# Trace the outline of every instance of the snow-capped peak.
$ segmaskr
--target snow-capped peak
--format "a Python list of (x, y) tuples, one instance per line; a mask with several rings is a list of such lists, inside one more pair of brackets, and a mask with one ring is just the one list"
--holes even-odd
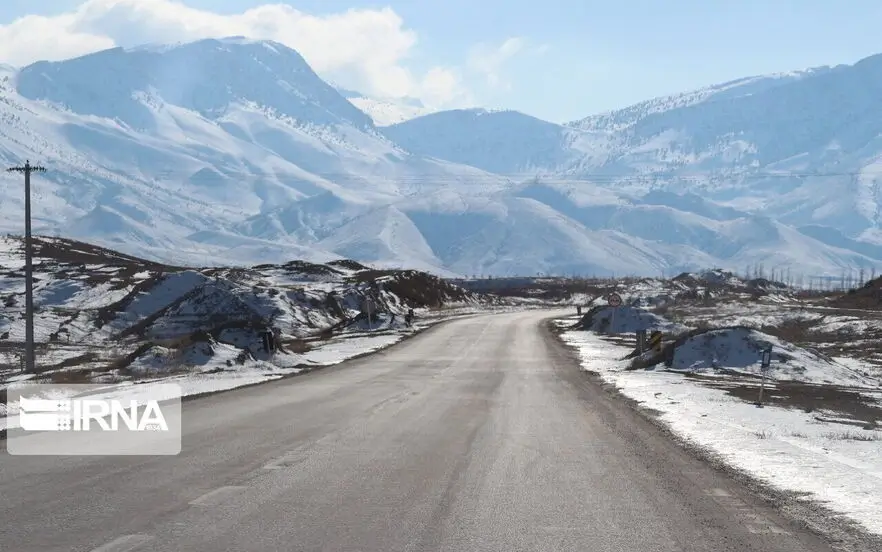
[[(614, 112), (577, 128), (552, 123), (512, 110), (476, 108), (431, 113), (414, 99), (370, 99), (353, 91), (340, 91), (320, 78), (297, 52), (274, 42), (231, 37), (180, 44), (117, 48), (66, 61), (33, 63), (0, 83), (0, 156), (7, 165), (37, 160), (51, 169), (35, 181), (37, 230), (92, 241), (175, 264), (260, 263), (295, 257), (321, 261), (345, 253), (370, 263), (420, 266), (444, 274), (574, 273), (579, 274), (655, 274), (687, 271), (709, 266), (741, 270), (752, 263), (791, 267), (805, 275), (837, 273), (841, 268), (882, 266), (882, 246), (863, 240), (882, 224), (879, 180), (870, 169), (882, 150), (882, 119), (873, 116), (882, 69), (876, 58), (851, 66), (744, 79)], [(0, 188), (5, 206), (2, 231), (21, 231), (20, 182)], [(833, 177), (805, 177), (815, 171), (832, 173)]]
[(263, 39), (255, 39), (242, 36), (228, 36), (230, 37), (208, 38), (192, 41), (158, 42), (142, 44), (121, 49), (127, 52), (138, 52), (163, 53), (180, 48), (198, 45), (222, 45), (245, 46), (261, 45), (270, 49), (291, 50), (286, 46), (273, 40)]
[(370, 118), (355, 108), (315, 74), (299, 53), (278, 43), (237, 38), (209, 39), (175, 45), (152, 45), (129, 50), (117, 48), (66, 61), (37, 63), (20, 70), (17, 81), (18, 92), (27, 99), (47, 101), (78, 113), (115, 118), (134, 128), (149, 128), (151, 118), (135, 96), (148, 91), (168, 103), (194, 111), (207, 118), (218, 119), (234, 104), (253, 104), (297, 121), (328, 126), (344, 122), (363, 129), (374, 127)]

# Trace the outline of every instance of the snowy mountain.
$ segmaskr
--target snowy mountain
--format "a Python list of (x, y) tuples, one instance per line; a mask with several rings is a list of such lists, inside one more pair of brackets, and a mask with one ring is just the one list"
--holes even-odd
[[(880, 260), (877, 247), (882, 243), (879, 208), (882, 159), (882, 115), (875, 100), (882, 92), (882, 54), (848, 66), (825, 67), (782, 74), (747, 78), (684, 94), (651, 100), (622, 110), (594, 116), (566, 125), (538, 122), (524, 114), (442, 113), (418, 118), (384, 129), (384, 134), (419, 153), (524, 178), (535, 175), (568, 179), (574, 188), (607, 188), (614, 194), (657, 201), (660, 193), (668, 194), (664, 202), (675, 210), (694, 208), (683, 205), (700, 198), (706, 209), (742, 216), (772, 217), (783, 228), (813, 228), (788, 238), (787, 243), (798, 240), (806, 251), (817, 251), (816, 258), (841, 259), (843, 250)], [(725, 264), (736, 262), (736, 257), (722, 256), (703, 243), (694, 245)], [(769, 252), (784, 243), (770, 236), (768, 245), (753, 245)], [(738, 245), (738, 237), (724, 234), (714, 237)], [(792, 262), (793, 256), (784, 252), (775, 262)], [(676, 224), (664, 227), (677, 233), (689, 230)], [(740, 252), (740, 256), (756, 256), (755, 252)], [(659, 227), (651, 216), (646, 223)], [(667, 246), (669, 237), (659, 237)]]
[[(511, 111), (462, 110), (433, 113), (378, 129), (383, 119), (355, 94), (325, 83), (297, 53), (276, 42), (229, 38), (181, 44), (109, 50), (62, 62), (44, 62), (0, 73), (0, 157), (8, 166), (29, 159), (50, 169), (34, 180), (35, 231), (85, 240), (176, 265), (279, 263), (293, 258), (324, 262), (343, 256), (386, 267), (412, 267), (442, 275), (566, 273), (667, 274), (715, 266), (740, 270), (750, 264), (792, 266), (795, 274), (840, 273), (841, 267), (882, 265), (882, 234), (876, 230), (877, 197), (872, 165), (881, 150), (882, 121), (873, 108), (873, 87), (882, 81), (879, 61), (739, 81), (564, 126)], [(3, 174), (1, 231), (22, 232), (21, 175)], [(806, 176), (822, 169), (831, 176)]]
[(775, 89), (780, 86), (802, 80), (807, 77), (822, 74), (832, 70), (828, 67), (820, 67), (806, 70), (743, 78), (728, 82), (674, 95), (652, 99), (619, 110), (593, 115), (566, 125), (584, 130), (607, 132), (625, 129), (650, 115), (703, 103), (741, 98)]
[[(297, 52), (270, 41), (256, 41), (235, 37), (222, 40), (211, 40), (173, 46), (148, 46), (126, 50), (117, 48), (59, 63), (39, 62), (22, 69), (17, 76), (17, 90), (23, 97), (53, 103), (82, 115), (93, 115), (116, 120), (138, 130), (158, 130), (156, 121), (150, 101), (163, 102), (196, 113), (209, 120), (222, 120), (231, 104), (249, 102), (271, 113), (316, 125), (348, 124), (360, 130), (368, 130), (373, 126), (369, 118), (343, 98), (328, 84), (320, 79)], [(95, 79), (96, 74), (107, 75), (107, 79)]]
[(550, 173), (564, 170), (589, 155), (595, 142), (592, 134), (541, 120), (516, 111), (489, 111), (482, 108), (439, 112), (410, 120), (382, 129), (386, 137), (410, 151), (476, 167), (495, 173), (518, 176), (523, 174)]
[[(211, 264), (220, 259), (230, 263), (273, 262), (283, 258), (331, 259), (342, 255), (318, 248), (322, 228), (333, 229), (345, 223), (338, 205), (350, 218), (420, 191), (434, 181), (454, 188), (478, 181), (489, 190), (505, 186), (507, 179), (472, 168), (411, 155), (378, 133), (371, 119), (320, 79), (296, 52), (276, 43), (235, 38), (168, 46), (109, 50), (63, 62), (34, 64), (0, 81), (0, 157), (7, 165), (31, 159), (51, 169), (35, 183), (35, 224), (38, 231), (91, 240), (173, 263)], [(3, 231), (21, 232), (21, 186), (13, 175), (5, 175)], [(407, 265), (409, 256), (394, 255), (374, 260), (389, 264)], [(299, 212), (303, 218), (285, 218)]]
[(426, 107), (418, 98), (375, 98), (356, 92), (339, 87), (335, 88), (351, 103), (369, 116), (377, 126), (388, 126), (431, 113), (431, 109)]

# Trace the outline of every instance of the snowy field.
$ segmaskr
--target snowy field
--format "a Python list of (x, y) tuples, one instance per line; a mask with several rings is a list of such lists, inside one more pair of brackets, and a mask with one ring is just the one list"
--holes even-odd
[[(859, 425), (854, 416), (841, 413), (837, 404), (832, 408), (804, 408), (781, 399), (775, 386), (801, 386), (831, 393), (848, 394), (864, 402), (866, 412), (882, 412), (882, 394), (877, 381), (866, 378), (855, 362), (823, 362), (802, 372), (800, 382), (789, 382), (785, 371), (765, 390), (770, 400), (762, 409), (753, 403), (760, 390), (757, 380), (713, 384), (725, 380), (726, 376), (695, 376), (683, 371), (667, 371), (662, 367), (628, 371), (629, 361), (623, 359), (634, 347), (618, 344), (589, 331), (567, 331), (562, 334), (563, 341), (579, 352), (584, 370), (595, 372), (647, 409), (657, 412), (663, 422), (684, 439), (713, 453), (735, 467), (779, 488), (800, 493), (857, 522), (873, 533), (882, 534), (882, 428), (873, 423)], [(574, 323), (576, 318), (557, 322), (562, 326)], [(813, 362), (811, 358), (799, 358), (804, 364)]]

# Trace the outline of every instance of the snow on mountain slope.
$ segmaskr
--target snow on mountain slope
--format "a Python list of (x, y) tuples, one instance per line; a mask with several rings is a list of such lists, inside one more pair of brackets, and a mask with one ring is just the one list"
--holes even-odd
[(843, 230), (854, 238), (859, 232), (877, 225), (877, 161), (882, 153), (882, 119), (875, 103), (882, 88), (882, 56), (873, 56), (850, 66), (824, 68), (782, 78), (737, 95), (738, 87), (703, 101), (671, 107), (672, 102), (644, 110), (636, 118), (624, 113), (618, 119), (627, 120), (626, 128), (610, 127), (615, 143), (609, 159), (600, 166), (589, 160), (573, 167), (568, 174), (590, 178), (604, 173), (603, 183), (637, 189), (661, 188), (678, 192), (693, 191), (743, 209), (760, 210), (787, 223), (799, 225), (819, 223)]
[[(344, 255), (384, 266), (412, 266), (444, 274), (526, 274), (545, 273), (652, 274), (719, 266), (741, 270), (746, 263), (791, 263), (797, 272), (839, 273), (843, 266), (870, 266), (882, 262), (877, 248), (858, 247), (859, 236), (870, 236), (877, 211), (875, 169), (882, 143), (870, 138), (872, 96), (851, 89), (870, 86), (876, 65), (837, 68), (730, 83), (668, 103), (658, 101), (634, 115), (586, 130), (550, 123), (512, 111), (460, 110), (426, 115), (380, 129), (357, 105), (361, 95), (339, 90), (320, 79), (296, 52), (274, 42), (231, 38), (106, 51), (75, 59), (0, 72), (0, 159), (9, 166), (30, 159), (51, 169), (34, 178), (35, 231), (88, 240), (177, 265), (273, 263), (296, 257), (324, 262)], [(0, 231), (21, 232), (22, 206), (20, 175), (2, 174)], [(832, 177), (797, 178), (793, 172), (835, 167), (865, 167), (864, 174), (845, 183)], [(829, 123), (808, 123), (809, 139), (800, 134), (800, 113), (816, 114)], [(834, 93), (849, 99), (845, 107), (828, 105)], [(821, 148), (800, 157), (801, 143)], [(778, 223), (758, 222), (757, 213), (777, 218)], [(819, 107), (808, 101), (818, 96), (826, 102)], [(861, 139), (846, 140), (849, 128)], [(855, 217), (856, 196), (863, 206)]]
[(637, 144), (621, 133), (640, 123), (649, 116), (691, 106), (749, 97), (813, 76), (824, 74), (831, 69), (825, 67), (804, 71), (746, 78), (674, 96), (653, 99), (624, 109), (594, 116), (566, 125), (557, 125), (514, 111), (489, 112), (483, 109), (457, 110), (435, 113), (383, 128), (383, 133), (408, 150), (505, 174), (530, 173), (571, 173), (573, 168), (601, 168), (625, 152), (638, 156), (645, 152), (655, 155), (655, 151), (678, 139), (679, 133), (674, 129), (668, 134), (660, 133), (654, 142)]
[[(30, 159), (51, 169), (35, 181), (35, 230), (93, 240), (168, 261), (203, 264), (217, 258), (234, 264), (294, 257), (328, 259), (340, 254), (313, 248), (320, 236), (308, 241), (305, 236), (322, 232), (310, 222), (331, 212), (320, 198), (336, 195), (356, 204), (387, 204), (429, 186), (504, 186), (506, 179), (473, 168), (422, 158), (405, 152), (378, 133), (370, 119), (315, 75), (296, 52), (271, 42), (224, 39), (161, 47), (115, 49), (63, 62), (34, 64), (0, 80), (0, 157), (7, 165)], [(19, 178), (4, 173), (2, 230), (17, 232), (22, 227)], [(328, 232), (349, 220), (339, 217), (327, 223)], [(284, 217), (297, 211), (301, 213), (301, 225)]]
[(383, 128), (382, 132), (397, 144), (412, 152), (477, 167), (494, 173), (510, 175), (545, 173), (564, 168), (591, 153), (592, 146), (590, 137), (584, 132), (541, 120), (516, 111), (490, 111), (483, 109), (465, 109), (435, 113)]
[(683, 93), (651, 99), (620, 110), (611, 111), (590, 116), (566, 125), (590, 131), (602, 131), (606, 132), (622, 130), (651, 114), (663, 112), (704, 102), (711, 102), (747, 96), (758, 93), (814, 75), (821, 74), (831, 69), (828, 67), (820, 67), (807, 70), (747, 77)]
[[(566, 178), (583, 187), (605, 187), (660, 204), (722, 221), (758, 213), (793, 227), (820, 225), (844, 235), (852, 242), (834, 244), (835, 253), (818, 255), (827, 259), (843, 254), (854, 260), (849, 251), (870, 255), (859, 262), (878, 264), (882, 257), (858, 244), (876, 242), (882, 222), (879, 206), (882, 196), (882, 119), (876, 105), (882, 86), (882, 54), (853, 64), (741, 79), (689, 93), (651, 100), (625, 109), (588, 118), (563, 127), (533, 120), (520, 114), (485, 114), (481, 111), (438, 113), (382, 129), (385, 134), (413, 151), (506, 174), (537, 174), (547, 178)], [(666, 234), (678, 231), (674, 224)]]
[[(206, 40), (160, 48), (148, 47), (128, 49), (116, 48), (62, 62), (39, 62), (24, 68), (18, 73), (17, 90), (24, 97), (52, 102), (64, 106), (77, 113), (119, 119), (134, 128), (154, 128), (155, 120), (148, 108), (137, 96), (151, 90), (169, 104), (193, 111), (208, 119), (214, 119), (243, 98), (278, 114), (320, 125), (347, 123), (359, 129), (372, 128), (369, 117), (354, 107), (329, 85), (319, 78), (297, 52), (273, 41), (251, 41), (234, 38), (224, 40)], [(107, 79), (94, 79), (96, 73), (111, 76)]]
[[(537, 182), (521, 187), (516, 195), (540, 202), (591, 230), (612, 232), (631, 237), (633, 243), (640, 240), (656, 255), (664, 260), (660, 265), (679, 270), (689, 266), (707, 266), (716, 265), (736, 268), (763, 263), (767, 266), (791, 266), (804, 273), (824, 273), (831, 266), (872, 266), (879, 258), (877, 249), (865, 248), (858, 251), (851, 250), (846, 242), (817, 239), (811, 232), (802, 232), (764, 216), (740, 212), (717, 205), (709, 201), (666, 193), (650, 193), (641, 197), (624, 194), (588, 192), (567, 181), (550, 181), (546, 183)], [(679, 209), (665, 203), (686, 206)]]
[(404, 102), (382, 99), (377, 99), (365, 97), (355, 97), (348, 100), (358, 108), (369, 115), (377, 126), (383, 127), (403, 122), (418, 117), (432, 113), (432, 110), (420, 104), (416, 105)]
[(691, 213), (715, 220), (730, 220), (741, 217), (747, 216), (747, 212), (738, 210), (727, 206), (718, 204), (693, 193), (677, 194), (660, 190), (653, 190), (639, 198), (640, 202), (649, 205), (666, 206), (681, 211)]
[(352, 219), (317, 244), (323, 249), (337, 252), (344, 256), (357, 257), (371, 263), (388, 267), (421, 269), (448, 276), (456, 275), (443, 268), (443, 263), (437, 258), (419, 230), (409, 218), (394, 206), (383, 206)]
[(449, 191), (440, 191), (433, 195), (415, 198), (398, 204), (398, 208), (410, 218), (438, 257), (447, 267), (459, 273), (476, 274), (524, 275), (537, 273), (598, 275), (649, 274), (656, 275), (663, 271), (672, 272), (685, 266), (708, 266), (716, 262), (715, 258), (690, 246), (664, 245), (616, 230), (590, 227), (572, 216), (578, 213), (578, 207), (560, 202), (553, 205), (524, 193), (520, 196), (504, 193), (481, 196)]
[(371, 117), (376, 126), (388, 126), (431, 113), (434, 111), (427, 107), (417, 98), (406, 97), (400, 98), (382, 98), (368, 97), (363, 94), (337, 86), (335, 86), (339, 93), (356, 107)]

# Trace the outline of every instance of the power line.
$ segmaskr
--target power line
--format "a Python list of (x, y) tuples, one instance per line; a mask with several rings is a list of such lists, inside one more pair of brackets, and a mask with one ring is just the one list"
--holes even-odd
[[(644, 174), (586, 173), (582, 172), (567, 174), (509, 174), (491, 173), (459, 176), (426, 174), (397, 175), (314, 172), (303, 178), (287, 173), (226, 172), (219, 174), (194, 176), (194, 172), (175, 170), (162, 171), (138, 177), (125, 177), (129, 181), (163, 184), (175, 181), (182, 186), (217, 183), (231, 181), (279, 180), (279, 184), (294, 187), (299, 183), (310, 185), (319, 184), (313, 178), (328, 180), (332, 184), (360, 183), (371, 184), (463, 184), (487, 182), (503, 184), (506, 179), (518, 184), (528, 184), (532, 180), (557, 184), (584, 185), (632, 183), (657, 184), (683, 183), (712, 184), (723, 182), (742, 183), (748, 181), (756, 181), (780, 179), (807, 179), (871, 177), (882, 176), (882, 168), (874, 170), (832, 172), (803, 172), (703, 173), (677, 174), (662, 171)], [(90, 175), (75, 176), (68, 174), (68, 181), (91, 181)]]

